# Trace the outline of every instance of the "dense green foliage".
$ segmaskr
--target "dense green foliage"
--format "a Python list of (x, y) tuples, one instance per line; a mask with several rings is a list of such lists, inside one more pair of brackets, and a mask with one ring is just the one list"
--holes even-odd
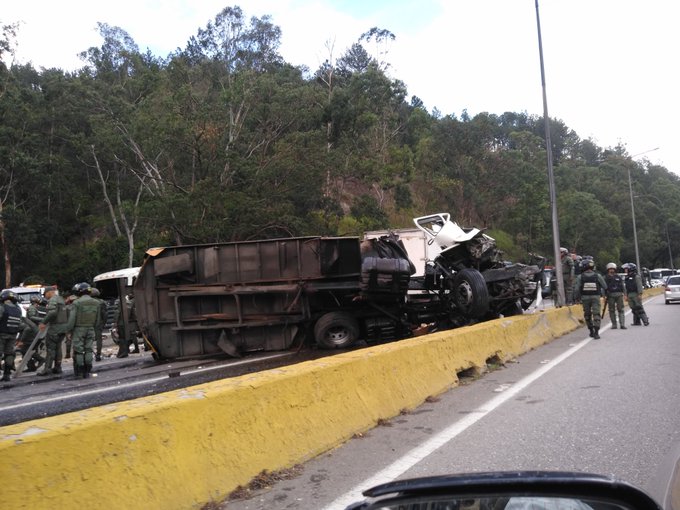
[[(281, 32), (268, 17), (246, 19), (238, 7), (224, 9), (179, 50), (163, 59), (141, 51), (124, 30), (101, 23), (102, 46), (83, 51), (84, 67), (73, 74), (54, 69), (35, 70), (31, 65), (0, 65), (0, 223), (7, 284), (38, 279), (68, 285), (118, 267), (139, 264), (147, 247), (183, 243), (203, 243), (300, 235), (355, 235), (370, 229), (412, 226), (411, 217), (447, 211), (462, 225), (489, 228), (513, 258), (527, 251), (552, 254), (551, 222), (542, 118), (521, 113), (444, 116), (426, 111), (417, 97), (408, 98), (405, 84), (388, 76), (383, 53), (372, 57), (363, 46), (373, 47), (394, 36), (386, 30), (372, 29), (336, 60), (330, 59), (314, 72), (291, 66), (277, 53)], [(634, 162), (622, 147), (605, 149), (580, 138), (561, 121), (550, 120), (562, 244), (602, 262), (634, 260), (632, 221), (627, 177), (630, 170), (636, 194), (636, 215), (642, 263), (650, 267), (669, 264), (669, 248), (680, 254), (680, 181), (665, 168)], [(0, 57), (5, 63), (12, 49), (13, 26), (4, 26), (0, 39)]]

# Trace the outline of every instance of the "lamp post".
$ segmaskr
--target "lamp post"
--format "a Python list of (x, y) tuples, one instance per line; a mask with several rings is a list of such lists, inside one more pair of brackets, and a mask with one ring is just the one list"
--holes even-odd
[(634, 202), (632, 188), (632, 181), (631, 176), (630, 167), (628, 167), (628, 176), (630, 196), (632, 216), (632, 220), (634, 239), (634, 248), (635, 250), (636, 264), (639, 272), (641, 269), (637, 235)]
[[(636, 224), (634, 202), (634, 198), (632, 188), (632, 181), (631, 177), (630, 166), (627, 167), (628, 175), (629, 187), (631, 207), (632, 216), (632, 220), (634, 239), (634, 244), (636, 260), (636, 264), (639, 272), (642, 268), (640, 263), (638, 242)], [(638, 153), (629, 157), (633, 160), (635, 157), (655, 151), (659, 149), (658, 147), (651, 149)]]
[(566, 304), (565, 292), (561, 258), (559, 230), (557, 211), (556, 192), (553, 170), (552, 148), (551, 143), (546, 87), (541, 31), (538, 0), (535, 0), (535, 4), (537, 27), (542, 90), (545, 131), (547, 165), (552, 221), (553, 245), (555, 265), (554, 266), (556, 275), (558, 307)]

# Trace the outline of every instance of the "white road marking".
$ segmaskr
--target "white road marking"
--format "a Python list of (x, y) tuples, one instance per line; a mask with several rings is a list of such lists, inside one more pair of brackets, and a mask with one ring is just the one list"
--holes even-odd
[[(78, 391), (44, 399), (24, 402), (17, 404), (5, 406), (0, 406), (0, 411), (9, 410), (61, 401), (85, 396), (101, 394), (113, 391), (119, 391), (127, 388), (131, 388), (168, 380), (170, 375), (166, 375), (138, 381), (120, 384), (84, 391)], [(282, 353), (254, 359), (247, 359), (234, 362), (227, 365), (219, 365), (184, 371), (180, 371), (180, 375), (187, 375), (210, 371), (246, 364), (293, 355), (290, 353)]]
[[(465, 417), (451, 425), (427, 441), (416, 447), (388, 466), (335, 500), (324, 508), (324, 510), (337, 510), (346, 508), (350, 504), (361, 500), (363, 491), (380, 484), (392, 481), (470, 427), (523, 390), (543, 375), (589, 343), (592, 339), (586, 338), (507, 389)], [(602, 330), (609, 329), (610, 325), (606, 325)]]

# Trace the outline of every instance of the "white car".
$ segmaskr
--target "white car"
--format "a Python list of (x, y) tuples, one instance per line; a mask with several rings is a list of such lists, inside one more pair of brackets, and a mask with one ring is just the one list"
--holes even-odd
[(665, 290), (665, 303), (669, 304), (673, 301), (680, 301), (680, 275), (676, 275), (674, 276), (669, 276), (666, 281)]

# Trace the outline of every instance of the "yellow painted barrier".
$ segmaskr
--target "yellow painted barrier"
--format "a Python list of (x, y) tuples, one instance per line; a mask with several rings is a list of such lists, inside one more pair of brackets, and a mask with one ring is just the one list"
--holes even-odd
[(582, 318), (580, 307), (573, 306), (493, 321), (338, 355), (283, 368), (205, 384), (153, 396), (0, 428), (0, 459), (3, 476), (3, 506), (14, 509), (67, 508), (109, 508), (124, 507), (176, 509), (199, 507), (211, 500), (220, 500), (239, 485), (246, 484), (264, 469), (271, 471), (286, 468), (307, 460), (342, 443), (356, 433), (371, 429), (379, 419), (388, 419), (457, 384), (459, 372), (469, 369), (484, 371), (488, 359), (507, 360), (577, 328)]

